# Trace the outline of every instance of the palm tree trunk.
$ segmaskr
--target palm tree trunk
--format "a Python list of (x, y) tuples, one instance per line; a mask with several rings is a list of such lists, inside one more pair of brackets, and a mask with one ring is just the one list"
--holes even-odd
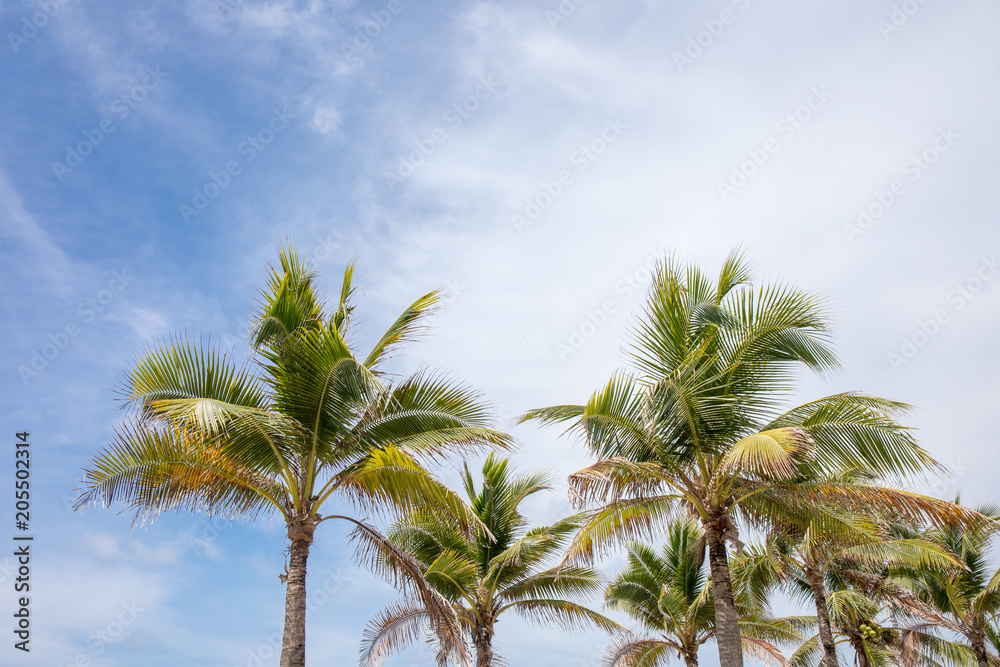
[(715, 635), (718, 648), (721, 667), (743, 667), (742, 643), (738, 625), (738, 615), (734, 604), (732, 586), (726, 547), (721, 537), (721, 531), (717, 521), (705, 524), (705, 531), (714, 598), (716, 631)]
[(309, 539), (293, 539), (290, 548), (287, 581), (284, 625), (280, 663), (280, 667), (304, 667), (305, 661), (306, 572), (306, 567), (311, 540), (311, 534)]
[(684, 658), (686, 667), (698, 667), (699, 665), (697, 654), (697, 649), (692, 650), (684, 654)]
[(808, 568), (806, 574), (813, 594), (816, 607), (820, 640), (824, 651), (826, 667), (839, 667), (835, 642), (830, 621), (827, 600), (823, 578), (820, 574)]
[(978, 667), (989, 667), (989, 655), (986, 649), (985, 638), (985, 634), (981, 633), (974, 633), (970, 638), (970, 644), (977, 663)]
[(494, 633), (492, 624), (477, 627), (475, 631), (474, 642), (476, 650), (476, 667), (492, 667), (493, 663), (492, 638)]

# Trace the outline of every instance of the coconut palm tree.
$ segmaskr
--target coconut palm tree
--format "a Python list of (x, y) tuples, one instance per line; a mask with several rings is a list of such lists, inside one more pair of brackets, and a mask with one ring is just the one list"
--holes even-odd
[[(457, 523), (456, 530), (476, 531), (476, 522), (458, 496), (439, 483), (425, 468), (426, 461), (455, 450), (508, 446), (511, 438), (491, 427), (490, 411), (476, 392), (425, 371), (394, 383), (384, 374), (383, 364), (398, 347), (419, 333), (422, 320), (435, 305), (437, 293), (426, 294), (405, 310), (363, 358), (350, 345), (354, 263), (348, 264), (335, 308), (325, 309), (314, 287), (316, 275), (292, 248), (283, 248), (256, 311), (252, 361), (242, 367), (209, 346), (176, 339), (146, 353), (126, 374), (122, 391), (129, 417), (109, 445), (87, 467), (78, 505), (122, 503), (136, 511), (136, 521), (150, 520), (165, 510), (189, 510), (245, 519), (277, 514), (285, 522), (289, 542), (281, 667), (303, 667), (305, 654), (306, 564), (316, 528), (323, 522), (335, 518), (352, 523), (357, 539), (383, 552), (392, 569), (403, 572), (432, 610), (438, 595), (419, 580), (419, 568), (369, 524), (351, 516), (320, 513), (329, 500), (344, 499), (364, 513), (432, 506)], [(439, 614), (432, 617), (441, 636), (460, 644), (456, 619)]]
[(751, 286), (749, 267), (740, 252), (733, 252), (714, 281), (694, 265), (684, 266), (669, 258), (657, 266), (643, 316), (634, 329), (631, 360), (639, 373), (619, 372), (585, 404), (561, 405), (529, 411), (522, 419), (545, 423), (570, 422), (570, 429), (583, 437), (598, 462), (570, 476), (570, 493), (579, 505), (597, 505), (569, 550), (569, 558), (587, 559), (612, 545), (648, 534), (651, 527), (688, 511), (698, 517), (705, 531), (715, 603), (717, 643), (722, 667), (742, 667), (742, 648), (730, 577), (727, 543), (741, 549), (738, 528), (740, 521), (766, 530), (781, 507), (822, 498), (825, 502), (888, 507), (913, 515), (935, 512), (939, 519), (966, 515), (943, 501), (873, 485), (859, 492), (847, 482), (813, 482), (821, 472), (853, 468), (877, 476), (909, 475), (937, 465), (896, 418), (907, 406), (876, 397), (846, 393), (821, 398), (783, 412), (782, 401), (794, 387), (794, 373), (803, 367), (820, 373), (838, 366), (830, 342), (830, 323), (820, 298), (786, 285)]
[[(752, 546), (734, 563), (733, 574), (739, 588), (747, 591), (758, 604), (766, 607), (769, 593), (779, 587), (795, 597), (806, 600), (815, 607), (819, 638), (825, 667), (839, 667), (835, 636), (836, 624), (831, 619), (827, 580), (832, 577), (836, 582), (856, 580), (864, 573), (880, 573), (885, 569), (911, 568), (921, 571), (945, 572), (962, 567), (948, 550), (930, 541), (899, 533), (898, 527), (872, 519), (878, 512), (868, 512), (866, 516), (837, 507), (790, 507), (761, 546)], [(864, 614), (847, 617), (840, 613), (839, 626), (857, 629), (854, 640), (863, 641), (875, 631), (857, 627), (865, 623)], [(859, 488), (871, 482), (855, 474), (846, 474), (841, 479), (851, 478)], [(880, 589), (885, 597), (889, 588), (883, 584)], [(872, 601), (865, 608), (871, 616)], [(839, 603), (834, 608), (853, 608)], [(904, 603), (897, 595), (892, 602)], [(841, 599), (853, 599), (845, 593)]]
[[(992, 534), (990, 530), (955, 526), (930, 531), (925, 535), (957, 556), (965, 569), (946, 572), (915, 568), (903, 573), (901, 580), (923, 602), (931, 606), (939, 615), (935, 617), (937, 623), (966, 640), (978, 667), (1000, 666), (1000, 573), (1000, 569), (991, 568), (988, 550)], [(1000, 509), (993, 506), (982, 506), (978, 511), (995, 519), (1000, 517)]]
[[(827, 591), (827, 606), (830, 629), (836, 646), (850, 646), (854, 655), (853, 664), (859, 667), (971, 667), (977, 663), (969, 647), (943, 635), (940, 616), (930, 607), (922, 603), (889, 575), (889, 568), (880, 572), (851, 570), (828, 572), (824, 584)], [(817, 667), (826, 663), (828, 654), (818, 634), (804, 642), (789, 658), (787, 667)], [(804, 601), (810, 594), (809, 586), (799, 583), (797, 598)]]
[[(605, 601), (609, 608), (625, 612), (640, 623), (644, 630), (654, 636), (638, 638), (628, 633), (610, 646), (605, 661), (606, 667), (654, 667), (666, 663), (674, 656), (683, 659), (687, 667), (697, 667), (699, 648), (715, 636), (715, 618), (711, 584), (704, 562), (703, 530), (692, 519), (681, 519), (670, 525), (661, 554), (643, 543), (635, 542), (628, 546), (628, 567), (606, 588)], [(773, 618), (765, 609), (737, 590), (734, 598), (738, 612), (744, 652), (770, 665), (783, 665), (785, 661), (775, 642), (787, 642), (802, 638), (795, 628), (802, 623), (797, 619)]]
[[(530, 528), (518, 507), (528, 496), (550, 488), (547, 474), (514, 475), (507, 460), (488, 455), (482, 469), (483, 482), (480, 490), (466, 465), (461, 478), (473, 512), (490, 533), (464, 534), (441, 514), (420, 507), (389, 529), (387, 536), (398, 549), (409, 554), (420, 564), (422, 577), (452, 605), (475, 652), (475, 667), (491, 667), (495, 660), (493, 645), (496, 622), (508, 610), (538, 624), (556, 624), (569, 629), (595, 627), (610, 631), (620, 628), (615, 622), (569, 598), (592, 594), (602, 589), (599, 573), (588, 567), (550, 567), (546, 564), (559, 553), (579, 526), (580, 516), (571, 516), (550, 525)], [(440, 639), (427, 623), (430, 611), (424, 601), (410, 596), (387, 608), (369, 624), (362, 647), (362, 667), (380, 665), (386, 657), (415, 641), (429, 628), (432, 642)], [(446, 657), (443, 651), (439, 653), (439, 664)]]

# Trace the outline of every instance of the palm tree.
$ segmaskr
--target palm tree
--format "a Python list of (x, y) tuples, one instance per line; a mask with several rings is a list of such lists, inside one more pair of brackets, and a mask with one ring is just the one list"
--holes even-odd
[(570, 476), (570, 492), (577, 503), (598, 505), (569, 549), (570, 558), (585, 559), (624, 539), (634, 539), (684, 511), (697, 515), (705, 531), (715, 603), (717, 643), (722, 667), (743, 667), (741, 643), (729, 569), (727, 542), (741, 548), (737, 526), (740, 521), (766, 530), (780, 508), (821, 498), (829, 503), (892, 507), (906, 514), (936, 513), (939, 518), (965, 516), (949, 504), (915, 494), (870, 485), (860, 493), (847, 482), (811, 482), (823, 471), (855, 469), (878, 476), (908, 475), (935, 467), (935, 461), (895, 419), (907, 406), (884, 399), (851, 393), (833, 394), (781, 413), (781, 398), (791, 391), (795, 372), (802, 366), (820, 373), (838, 366), (830, 344), (830, 324), (819, 298), (791, 287), (776, 284), (752, 288), (749, 267), (739, 252), (733, 252), (713, 282), (694, 264), (684, 267), (669, 258), (656, 268), (644, 315), (634, 331), (631, 359), (642, 375), (619, 372), (584, 405), (561, 405), (529, 411), (522, 419), (546, 423), (571, 422), (570, 429), (582, 435), (598, 462)]
[[(857, 580), (864, 572), (880, 572), (886, 569), (913, 568), (923, 571), (948, 571), (961, 566), (946, 549), (927, 540), (917, 539), (907, 534), (899, 535), (894, 526), (872, 519), (878, 512), (868, 512), (866, 516), (845, 508), (812, 506), (800, 511), (792, 506), (760, 546), (752, 546), (734, 563), (733, 574), (739, 588), (747, 590), (758, 604), (766, 607), (769, 594), (774, 588), (782, 588), (794, 597), (806, 599), (815, 607), (819, 639), (826, 667), (839, 667), (835, 635), (836, 626), (858, 628), (851, 639), (861, 642), (874, 631), (858, 627), (865, 623), (864, 614), (844, 617), (844, 613), (857, 605), (844, 605), (843, 600), (853, 599), (845, 592), (833, 607), (840, 610), (837, 622), (831, 622), (828, 581)], [(841, 480), (851, 479), (860, 488), (872, 483), (855, 474), (844, 474)], [(881, 591), (887, 594), (889, 589), (883, 585)], [(894, 602), (903, 602), (896, 596)], [(865, 608), (875, 605), (872, 601)]]
[[(579, 526), (579, 516), (571, 516), (547, 526), (530, 528), (518, 508), (526, 497), (549, 488), (547, 474), (512, 475), (507, 459), (497, 459), (491, 453), (484, 462), (482, 487), (478, 492), (467, 465), (461, 478), (473, 512), (490, 533), (464, 534), (438, 513), (420, 507), (393, 526), (387, 535), (399, 550), (409, 553), (420, 564), (422, 577), (452, 605), (475, 651), (475, 667), (491, 667), (494, 663), (493, 638), (498, 617), (512, 610), (535, 623), (554, 623), (570, 629), (594, 626), (610, 631), (619, 627), (615, 622), (567, 598), (594, 593), (601, 589), (600, 575), (588, 567), (546, 567), (546, 562), (559, 553)], [(361, 664), (365, 667), (380, 665), (387, 656), (416, 641), (427, 628), (429, 610), (424, 601), (410, 596), (386, 609), (370, 623), (363, 642)], [(439, 664), (447, 657), (440, 651)], [(431, 640), (440, 639), (431, 631)]]
[[(954, 667), (971, 667), (977, 663), (969, 646), (942, 636), (940, 618), (929, 606), (923, 604), (888, 575), (889, 568), (880, 572), (860, 571), (828, 572), (825, 583), (829, 624), (836, 645), (847, 644), (854, 652), (854, 664), (860, 667), (940, 667), (945, 664)], [(815, 667), (824, 663), (828, 654), (818, 634), (806, 640), (789, 658), (788, 667)], [(800, 583), (798, 598), (809, 596), (808, 588)]]
[[(704, 563), (703, 532), (698, 524), (689, 518), (671, 523), (660, 556), (649, 546), (636, 542), (628, 546), (628, 567), (606, 588), (605, 601), (609, 608), (625, 612), (656, 637), (639, 639), (628, 634), (609, 647), (605, 662), (606, 667), (653, 667), (665, 663), (676, 654), (689, 667), (697, 667), (699, 647), (715, 636), (715, 618), (711, 584)], [(735, 599), (738, 612), (744, 652), (770, 664), (783, 665), (785, 660), (773, 642), (787, 642), (799, 638), (796, 619), (777, 619), (738, 590)]]
[[(988, 549), (992, 533), (983, 529), (978, 530), (954, 526), (928, 532), (927, 536), (957, 556), (965, 569), (958, 571), (947, 572), (913, 569), (903, 574), (902, 582), (912, 590), (921, 601), (929, 605), (941, 615), (934, 618), (940, 625), (967, 640), (978, 667), (1000, 666), (1000, 578), (1000, 569), (991, 569)], [(998, 508), (984, 505), (978, 511), (995, 519), (1000, 515)]]
[[(250, 520), (277, 513), (285, 523), (289, 542), (281, 667), (303, 667), (305, 654), (306, 564), (316, 528), (323, 520), (340, 519), (354, 524), (356, 537), (384, 553), (394, 570), (405, 571), (432, 609), (437, 593), (420, 583), (416, 564), (397, 550), (372, 526), (351, 516), (320, 514), (327, 501), (340, 497), (365, 512), (434, 506), (459, 523), (460, 530), (478, 530), (459, 497), (438, 482), (422, 463), (456, 449), (509, 446), (509, 436), (491, 428), (490, 412), (476, 393), (425, 371), (391, 384), (381, 368), (391, 353), (419, 333), (421, 320), (436, 305), (436, 292), (421, 297), (402, 313), (365, 357), (358, 357), (350, 344), (354, 263), (347, 265), (337, 307), (326, 312), (313, 287), (316, 275), (292, 248), (283, 248), (257, 310), (253, 344), (256, 356), (240, 369), (229, 357), (204, 346), (175, 339), (147, 353), (126, 374), (122, 391), (129, 417), (109, 446), (85, 470), (84, 489), (76, 506), (122, 502), (136, 511), (136, 521), (152, 519), (165, 510), (190, 510)], [(442, 637), (460, 640), (457, 622), (439, 614), (433, 617)]]

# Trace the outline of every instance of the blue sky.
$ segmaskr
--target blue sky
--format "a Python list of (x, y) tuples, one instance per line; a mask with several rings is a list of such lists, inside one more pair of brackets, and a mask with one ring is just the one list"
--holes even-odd
[[(813, 3), (714, 0), (696, 3), (590, 0), (430, 3), (219, 0), (138, 3), (5, 0), (0, 7), (0, 333), (0, 423), (8, 435), (30, 429), (34, 445), (35, 631), (31, 656), (15, 655), (5, 639), (0, 664), (237, 666), (268, 663), (268, 637), (281, 627), (283, 529), (278, 525), (234, 526), (174, 515), (132, 532), (128, 517), (95, 508), (75, 515), (66, 508), (86, 461), (108, 441), (119, 416), (114, 388), (126, 367), (149, 345), (177, 333), (207, 337), (243, 355), (247, 316), (279, 243), (289, 239), (311, 257), (331, 292), (349, 258), (359, 259), (361, 348), (418, 295), (443, 288), (446, 304), (431, 336), (395, 360), (400, 374), (429, 364), (482, 388), (505, 419), (540, 405), (581, 401), (622, 363), (621, 344), (655, 259), (670, 251), (714, 270), (732, 247), (743, 245), (765, 279), (787, 281), (830, 296), (845, 370), (829, 378), (803, 378), (801, 399), (854, 388), (910, 403), (921, 442), (956, 474), (920, 487), (974, 502), (995, 498), (998, 298), (998, 72), (997, 3), (877, 0)], [(393, 597), (392, 589), (355, 567), (342, 528), (323, 526), (310, 566), (310, 585), (333, 591), (308, 620), (311, 664), (352, 664), (364, 623)], [(499, 649), (515, 664), (593, 665), (605, 642), (504, 621), (498, 628)], [(580, 445), (549, 431), (517, 426), (520, 468), (549, 468), (561, 479), (587, 462)], [(568, 510), (561, 480), (557, 490), (530, 505), (533, 519), (552, 520)], [(3, 568), (0, 610), (13, 610), (9, 573)], [(387, 664), (421, 663), (418, 651)], [(5, 501), (0, 516), (11, 526), (13, 505)], [(0, 489), (12, 488), (8, 456)]]

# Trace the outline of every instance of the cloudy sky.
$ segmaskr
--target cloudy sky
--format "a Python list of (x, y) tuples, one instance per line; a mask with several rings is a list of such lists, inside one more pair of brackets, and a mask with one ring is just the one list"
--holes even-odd
[[(360, 260), (359, 347), (366, 347), (406, 304), (427, 291), (442, 288), (446, 305), (429, 337), (395, 360), (397, 372), (436, 366), (483, 389), (504, 420), (536, 406), (583, 400), (623, 363), (622, 344), (655, 260), (670, 252), (715, 271), (731, 248), (742, 245), (765, 281), (787, 281), (829, 297), (844, 369), (829, 378), (802, 378), (798, 398), (856, 389), (911, 403), (920, 439), (955, 475), (922, 486), (973, 503), (995, 497), (999, 308), (998, 91), (1000, 6), (993, 0), (850, 0), (815, 3), (745, 0), (668, 3), (636, 0), (441, 1), (233, 0), (148, 1), (4, 0), (0, 5), (0, 333), (0, 421), (9, 445), (16, 431), (30, 430), (33, 450), (33, 651), (27, 656), (11, 649), (12, 558), (2, 559), (3, 665), (276, 666), (270, 643), (281, 625), (283, 528), (275, 524), (235, 526), (185, 514), (130, 532), (130, 518), (108, 510), (69, 511), (82, 466), (106, 443), (119, 416), (114, 388), (126, 367), (148, 346), (174, 333), (208, 337), (243, 355), (248, 314), (279, 244), (288, 239), (310, 256), (331, 293), (347, 260)], [(310, 585), (319, 595), (308, 624), (311, 665), (353, 664), (365, 621), (394, 597), (391, 588), (355, 567), (343, 528), (326, 524), (310, 561)], [(528, 628), (511, 619), (498, 626), (498, 647), (514, 664), (596, 665), (605, 639)], [(555, 431), (514, 426), (520, 468), (550, 468), (559, 480), (588, 461), (580, 445)], [(550, 520), (567, 511), (563, 480), (530, 504), (533, 519)], [(13, 453), (0, 466), (0, 516), (13, 534)], [(387, 664), (427, 664), (416, 650)]]

